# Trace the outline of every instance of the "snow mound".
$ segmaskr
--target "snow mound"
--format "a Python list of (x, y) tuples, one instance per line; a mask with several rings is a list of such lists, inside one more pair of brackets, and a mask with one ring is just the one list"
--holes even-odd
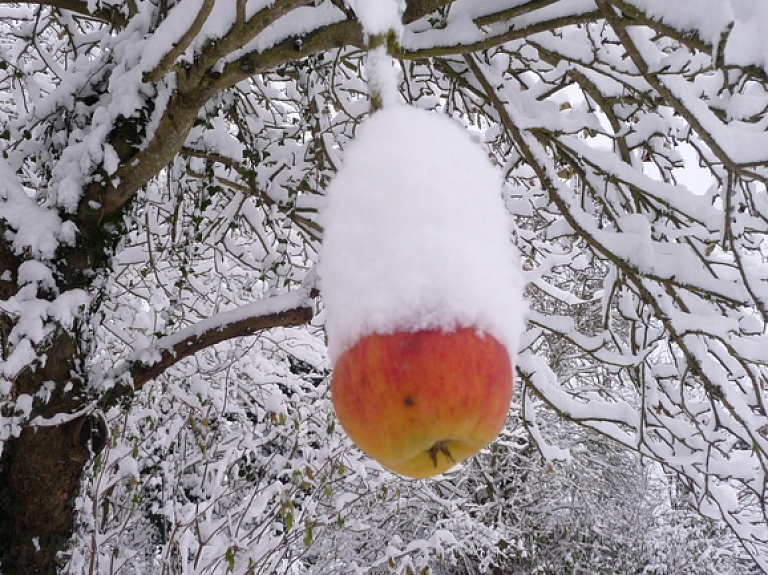
[(365, 335), (429, 329), (453, 330), (462, 327), (474, 327), (492, 334), (513, 354), (523, 327), (524, 305), (518, 256), (509, 239), (513, 224), (501, 198), (502, 178), (483, 150), (457, 123), (436, 114), (404, 106), (396, 106), (377, 112), (359, 129), (357, 137), (346, 154), (344, 164), (328, 188), (328, 201), (321, 214), (325, 234), (318, 271), (327, 316), (326, 325), (330, 356), (333, 361)]

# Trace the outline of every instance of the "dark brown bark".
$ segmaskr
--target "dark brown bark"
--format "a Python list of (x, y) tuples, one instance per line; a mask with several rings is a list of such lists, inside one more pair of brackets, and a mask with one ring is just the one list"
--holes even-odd
[[(0, 301), (7, 300), (15, 293), (17, 284), (17, 276), (18, 264), (9, 244), (5, 242), (0, 241), (0, 272), (8, 271), (12, 274), (4, 279), (0, 273)], [(11, 318), (4, 314), (0, 313), (0, 359), (4, 359), (9, 353), (8, 345), (9, 347), (8, 339), (12, 326)], [(2, 235), (4, 228), (0, 220), (0, 235)]]
[[(79, 491), (83, 468), (94, 452), (100, 450), (106, 438), (106, 427), (103, 421), (86, 412), (61, 424), (25, 425), (19, 436), (6, 442), (0, 458), (0, 572), (9, 575), (47, 575), (55, 573), (58, 566), (57, 555), (66, 545), (74, 529), (75, 514), (74, 503)], [(45, 382), (54, 382), (55, 386), (47, 402), (35, 401), (30, 420), (78, 413), (95, 404), (98, 399), (84, 394), (85, 383), (82, 368), (86, 352), (77, 329), (70, 332), (59, 329), (38, 350), (44, 361), (28, 367), (15, 378), (12, 392), (15, 397), (25, 394), (34, 396)], [(247, 336), (272, 327), (300, 325), (312, 320), (312, 308), (299, 306), (282, 311), (238, 320), (185, 338), (161, 353), (156, 364), (128, 364), (126, 370), (130, 375), (130, 384), (114, 388), (98, 402), (102, 405), (110, 405), (159, 375), (176, 362), (216, 343), (236, 337)], [(89, 274), (81, 273), (107, 264), (103, 243), (91, 242), (88, 249), (82, 246), (68, 249), (61, 256), (69, 264), (61, 275), (59, 288), (86, 287)], [(17, 271), (23, 259), (13, 253), (7, 243), (0, 242), (0, 269), (11, 271), (10, 278), (0, 280), (0, 299), (8, 299), (15, 294)], [(7, 358), (9, 351), (7, 339), (14, 323), (11, 316), (0, 313), (0, 358)], [(91, 229), (91, 234), (98, 235), (98, 229)]]
[[(36, 4), (51, 6), (63, 10), (68, 10), (85, 17), (108, 22), (118, 27), (122, 27), (126, 25), (128, 20), (118, 7), (109, 7), (102, 9), (97, 9), (93, 12), (89, 10), (88, 3), (86, 0), (38, 0)], [(0, 0), (0, 4), (11, 4), (16, 3), (11, 0)]]
[[(57, 552), (62, 548), (71, 532), (74, 519), (73, 501), (78, 491), (83, 466), (89, 457), (89, 450), (78, 441), (81, 418), (64, 424), (39, 427), (25, 426), (18, 438), (7, 442), (0, 458), (0, 516), (9, 519), (0, 521), (0, 554), (3, 572), (9, 574), (46, 574), (55, 572)], [(35, 393), (45, 381), (56, 381), (56, 387), (48, 403), (34, 406), (33, 416), (51, 417), (59, 413), (67, 413), (78, 406), (77, 391), (82, 385), (71, 377), (77, 370), (78, 351), (75, 336), (61, 331), (54, 336), (45, 352), (47, 356), (45, 365), (34, 370), (28, 369), (17, 378), (15, 393)], [(65, 392), (66, 385), (71, 383), (72, 389)]]

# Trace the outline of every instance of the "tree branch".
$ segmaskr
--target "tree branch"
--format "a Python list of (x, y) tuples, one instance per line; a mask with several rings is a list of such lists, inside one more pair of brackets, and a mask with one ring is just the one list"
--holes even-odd
[(311, 300), (318, 295), (313, 285), (313, 274), (305, 285), (291, 293), (260, 300), (237, 309), (221, 313), (159, 340), (155, 344), (134, 353), (122, 364), (103, 379), (118, 382), (99, 399), (99, 406), (104, 409), (116, 405), (122, 398), (130, 395), (183, 359), (213, 345), (238, 337), (250, 336), (264, 330), (279, 327), (292, 327), (306, 324), (312, 319), (314, 312)]
[[(40, 0), (33, 2), (26, 2), (30, 4), (44, 5), (63, 10), (70, 11), (85, 17), (101, 21), (107, 22), (119, 28), (126, 26), (128, 22), (128, 18), (117, 7), (105, 8), (101, 8), (93, 11), (89, 11), (88, 2), (84, 0)], [(5, 4), (18, 4), (11, 0), (0, 0), (0, 5)]]
[[(304, 5), (307, 0), (282, 0), (279, 6), (263, 10), (226, 37), (213, 44), (199, 56), (197, 63), (189, 70), (178, 70), (178, 90), (168, 103), (156, 129), (154, 137), (140, 152), (126, 144), (124, 132), (116, 132), (109, 143), (118, 151), (121, 161), (121, 167), (110, 180), (92, 185), (81, 202), (77, 216), (77, 222), (80, 229), (99, 227), (101, 223), (118, 213), (137, 191), (171, 161), (181, 148), (201, 107), (215, 94), (245, 78), (300, 57), (291, 47), (293, 42), (285, 41), (277, 52), (271, 52), (271, 57), (263, 59), (265, 65), (254, 66), (251, 61), (240, 61), (220, 75), (210, 75), (210, 67), (220, 58), (244, 45), (269, 25), (296, 7)], [(314, 50), (321, 51), (337, 47), (338, 38), (326, 36)], [(140, 133), (143, 119), (136, 119), (135, 133)], [(345, 22), (358, 31), (359, 27), (353, 22)]]
[(203, 4), (201, 8), (189, 28), (173, 46), (173, 47), (163, 58), (159, 65), (150, 72), (145, 74), (145, 81), (151, 82), (160, 80), (162, 76), (171, 70), (176, 61), (186, 50), (194, 39), (200, 32), (204, 24), (207, 20), (214, 7), (215, 0), (204, 0)]
[(698, 118), (660, 79), (658, 74), (653, 73), (628, 31), (627, 26), (631, 25), (631, 21), (617, 15), (613, 7), (607, 0), (595, 0), (605, 19), (610, 25), (626, 50), (627, 55), (643, 77), (664, 99), (697, 133), (728, 170), (736, 172), (742, 169), (733, 161), (712, 135), (703, 125)]
[[(288, 62), (317, 53), (347, 46), (364, 46), (363, 33), (357, 20), (346, 20), (317, 29), (303, 36), (300, 52), (296, 49), (295, 38), (289, 38), (261, 52), (255, 51), (227, 64), (219, 74), (210, 74), (210, 67), (226, 55), (244, 45), (277, 19), (306, 4), (306, 0), (282, 0), (279, 4), (257, 14), (246, 23), (241, 23), (228, 35), (200, 55), (196, 64), (189, 70), (177, 70), (179, 90), (167, 105), (154, 137), (142, 150), (121, 159), (122, 166), (111, 180), (119, 183), (114, 186), (108, 183), (93, 186), (81, 203), (77, 222), (80, 229), (98, 225), (120, 211), (139, 189), (173, 159), (182, 146), (200, 108), (218, 92), (254, 75), (273, 69)], [(477, 51), (532, 34), (566, 25), (591, 21), (597, 16), (597, 11), (543, 20), (529, 26), (509, 30), (476, 43), (414, 51), (404, 50), (394, 56), (403, 59), (413, 59)], [(418, 20), (445, 4), (447, 0), (415, 0), (410, 2), (404, 18), (406, 22)], [(481, 21), (486, 23), (504, 21), (511, 17), (531, 12), (531, 6), (527, 4), (518, 8), (482, 16)], [(550, 4), (549, 0), (535, 0), (535, 8), (541, 8)], [(121, 149), (120, 142), (110, 142), (116, 150)]]

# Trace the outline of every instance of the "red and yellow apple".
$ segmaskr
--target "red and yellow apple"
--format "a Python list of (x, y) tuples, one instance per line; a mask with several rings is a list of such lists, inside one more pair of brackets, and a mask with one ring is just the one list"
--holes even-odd
[(392, 471), (415, 478), (422, 478), (439, 474), (472, 455), (494, 440), (504, 425), (511, 400), (513, 381), (508, 350), (491, 335), (474, 329), (463, 328), (453, 331), (428, 330), (412, 332), (398, 332), (386, 335), (374, 334), (364, 337), (338, 357), (332, 381), (332, 399), (340, 424), (358, 447)]

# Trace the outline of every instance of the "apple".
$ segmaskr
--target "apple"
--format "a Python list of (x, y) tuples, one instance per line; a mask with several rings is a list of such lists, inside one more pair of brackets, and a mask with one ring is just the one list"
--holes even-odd
[(352, 440), (366, 453), (394, 472), (415, 478), (423, 478), (439, 474), (476, 453), (496, 438), (504, 425), (512, 397), (513, 378), (509, 353), (505, 347), (491, 335), (472, 328), (462, 328), (454, 331), (429, 330), (367, 335), (340, 355), (336, 363), (331, 386), (332, 400), (340, 423)]

